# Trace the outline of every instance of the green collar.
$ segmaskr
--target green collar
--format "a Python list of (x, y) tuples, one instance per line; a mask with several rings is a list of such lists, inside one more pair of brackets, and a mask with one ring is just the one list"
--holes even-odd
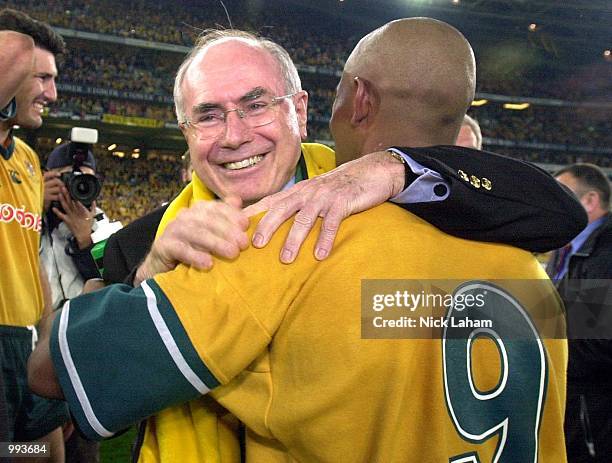
[(0, 144), (0, 156), (2, 156), (5, 160), (9, 160), (11, 157), (14, 151), (15, 147), (15, 140), (11, 133), (9, 135), (10, 143), (5, 148), (4, 144)]
[(300, 156), (300, 158), (296, 167), (295, 176), (295, 183), (297, 183), (304, 180), (309, 178), (304, 156), (303, 153)]

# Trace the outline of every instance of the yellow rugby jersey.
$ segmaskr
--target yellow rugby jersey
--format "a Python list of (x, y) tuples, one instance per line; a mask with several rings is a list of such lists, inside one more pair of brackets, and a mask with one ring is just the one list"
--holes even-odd
[(0, 325), (25, 326), (37, 324), (42, 314), (43, 303), (39, 272), (39, 259), (38, 254), (42, 219), (43, 183), (38, 155), (26, 144), (14, 136), (14, 152), (8, 160), (0, 156), (0, 256), (4, 266), (0, 274)]
[[(527, 321), (536, 304), (545, 305), (545, 311), (561, 315), (561, 306), (551, 283), (544, 283), (542, 294), (529, 294), (516, 285), (506, 314), (517, 328), (526, 327), (526, 334), (519, 342), (503, 339), (491, 348), (475, 346), (468, 360), (464, 339), (459, 346), (450, 339), (361, 339), (361, 285), (363, 279), (547, 279), (540, 266), (529, 253), (506, 246), (473, 242), (451, 237), (396, 206), (386, 204), (347, 219), (339, 233), (333, 255), (319, 263), (308, 253), (303, 253), (289, 267), (278, 262), (278, 253), (291, 224), (286, 223), (265, 249), (248, 248), (235, 262), (218, 261), (210, 272), (180, 267), (132, 289), (117, 286), (72, 301), (54, 324), (50, 348), (62, 387), (81, 430), (91, 437), (107, 435), (170, 404), (187, 401), (207, 393), (247, 425), (246, 461), (276, 461), (469, 462), (566, 461), (563, 432), (567, 352), (566, 341), (543, 339)], [(470, 365), (470, 376), (463, 371), (466, 364)], [(314, 235), (304, 245), (314, 245)], [(103, 346), (92, 345), (102, 338)]]

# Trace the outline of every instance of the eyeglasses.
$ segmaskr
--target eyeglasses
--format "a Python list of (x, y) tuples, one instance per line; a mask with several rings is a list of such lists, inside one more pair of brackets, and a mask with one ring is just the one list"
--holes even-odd
[(186, 128), (193, 128), (201, 139), (217, 138), (225, 129), (227, 117), (230, 112), (235, 112), (244, 122), (249, 128), (254, 128), (270, 124), (276, 119), (277, 113), (277, 105), (283, 100), (292, 97), (301, 92), (298, 91), (290, 94), (274, 97), (264, 95), (243, 103), (238, 104), (236, 108), (224, 110), (218, 107), (213, 107), (200, 112), (193, 120), (187, 119), (179, 124)]

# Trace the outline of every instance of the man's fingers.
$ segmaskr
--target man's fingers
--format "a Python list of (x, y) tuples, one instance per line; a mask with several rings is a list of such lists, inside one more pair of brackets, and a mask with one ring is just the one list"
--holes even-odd
[(297, 256), (302, 245), (317, 219), (320, 213), (318, 208), (307, 207), (296, 214), (293, 224), (281, 252), (280, 259), (282, 263), (292, 263)]
[(189, 209), (185, 209), (179, 213), (156, 243), (156, 251), (166, 264), (174, 266), (180, 262), (200, 268), (209, 268), (213, 265), (211, 255), (229, 259), (236, 258), (242, 249), (246, 249), (249, 243), (246, 231), (248, 227), (248, 219), (242, 211), (234, 206), (220, 202), (206, 204), (197, 203)]
[(200, 201), (196, 203), (195, 207), (182, 211), (181, 214), (187, 217), (186, 223), (200, 224), (206, 228), (210, 228), (209, 225), (213, 225), (222, 219), (226, 223), (230, 223), (242, 230), (246, 230), (249, 225), (249, 220), (247, 214), (240, 208), (241, 204), (241, 199), (235, 196), (230, 196), (224, 201), (217, 201), (213, 202), (207, 201)]
[(90, 210), (86, 207), (79, 201), (74, 200), (70, 200), (73, 206), (75, 212), (79, 213), (82, 217), (89, 218), (92, 214)]
[(64, 211), (69, 215), (74, 212), (74, 207), (73, 202), (68, 192), (64, 187), (60, 191), (58, 199)]
[(253, 235), (252, 242), (255, 247), (260, 248), (268, 244), (272, 236), (281, 225), (297, 211), (301, 208), (302, 203), (298, 198), (298, 202), (291, 199), (294, 197), (289, 197), (275, 204), (268, 211), (259, 222)]
[(321, 260), (327, 258), (331, 251), (341, 223), (347, 217), (342, 213), (341, 209), (337, 209), (331, 208), (324, 217), (322, 223), (314, 254), (316, 259)]
[(299, 183), (288, 190), (279, 192), (263, 198), (256, 203), (247, 207), (243, 210), (248, 217), (252, 217), (275, 207), (282, 207), (283, 202), (289, 197), (295, 194), (295, 193), (300, 190)]
[(58, 183), (62, 183), (59, 179), (60, 174), (56, 172), (49, 171), (45, 171), (43, 174), (43, 179), (45, 183), (48, 183), (56, 179)]
[(234, 212), (227, 215), (219, 214), (214, 217), (202, 218), (202, 221), (195, 221), (187, 224), (183, 227), (179, 227), (176, 231), (177, 238), (194, 248), (212, 252), (212, 254), (222, 257), (235, 258), (234, 249), (227, 250), (228, 246), (233, 246), (238, 252), (247, 248), (249, 244), (248, 236), (246, 230), (248, 227), (248, 219), (243, 215)]
[(210, 269), (213, 264), (213, 260), (211, 254), (205, 251), (192, 248), (188, 246), (181, 246), (179, 251), (178, 249), (178, 258), (176, 263), (181, 262), (199, 269)]
[(212, 255), (206, 252), (202, 251), (194, 250), (193, 249), (189, 251), (194, 256), (190, 260), (193, 267), (198, 269), (203, 270), (211, 269), (213, 265), (213, 260)]
[(208, 241), (208, 245), (200, 250), (204, 250), (207, 249), (212, 255), (229, 259), (233, 259), (238, 257), (241, 249), (236, 241), (232, 240), (234, 239), (229, 240), (223, 237), (214, 235), (210, 235)]
[(53, 206), (52, 210), (57, 217), (62, 221), (63, 221), (66, 219), (66, 215), (59, 210), (58, 208), (54, 207)]
[(48, 184), (50, 185), (44, 184), (45, 194), (50, 193), (57, 195), (61, 193), (62, 189), (65, 186), (62, 184)]
[(259, 201), (247, 207), (243, 210), (248, 217), (251, 217), (259, 214), (260, 213), (268, 210), (271, 203), (271, 197), (265, 197)]

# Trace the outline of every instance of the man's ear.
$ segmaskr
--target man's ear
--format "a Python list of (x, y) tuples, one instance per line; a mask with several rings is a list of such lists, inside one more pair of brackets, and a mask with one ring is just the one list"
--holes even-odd
[(307, 136), (307, 129), (308, 107), (308, 93), (303, 90), (297, 95), (296, 94), (295, 106), (301, 140), (305, 140)]
[(590, 213), (594, 211), (598, 208), (600, 204), (600, 200), (599, 196), (596, 191), (591, 190), (581, 196), (580, 200), (587, 213)]
[(367, 80), (360, 77), (355, 77), (353, 82), (355, 93), (353, 101), (353, 113), (351, 117), (351, 122), (354, 126), (367, 125), (371, 124), (378, 111), (380, 103), (379, 95), (373, 85)]
[(179, 122), (178, 125), (178, 126), (184, 137), (187, 143), (189, 141), (187, 128), (183, 125), (185, 124)]

